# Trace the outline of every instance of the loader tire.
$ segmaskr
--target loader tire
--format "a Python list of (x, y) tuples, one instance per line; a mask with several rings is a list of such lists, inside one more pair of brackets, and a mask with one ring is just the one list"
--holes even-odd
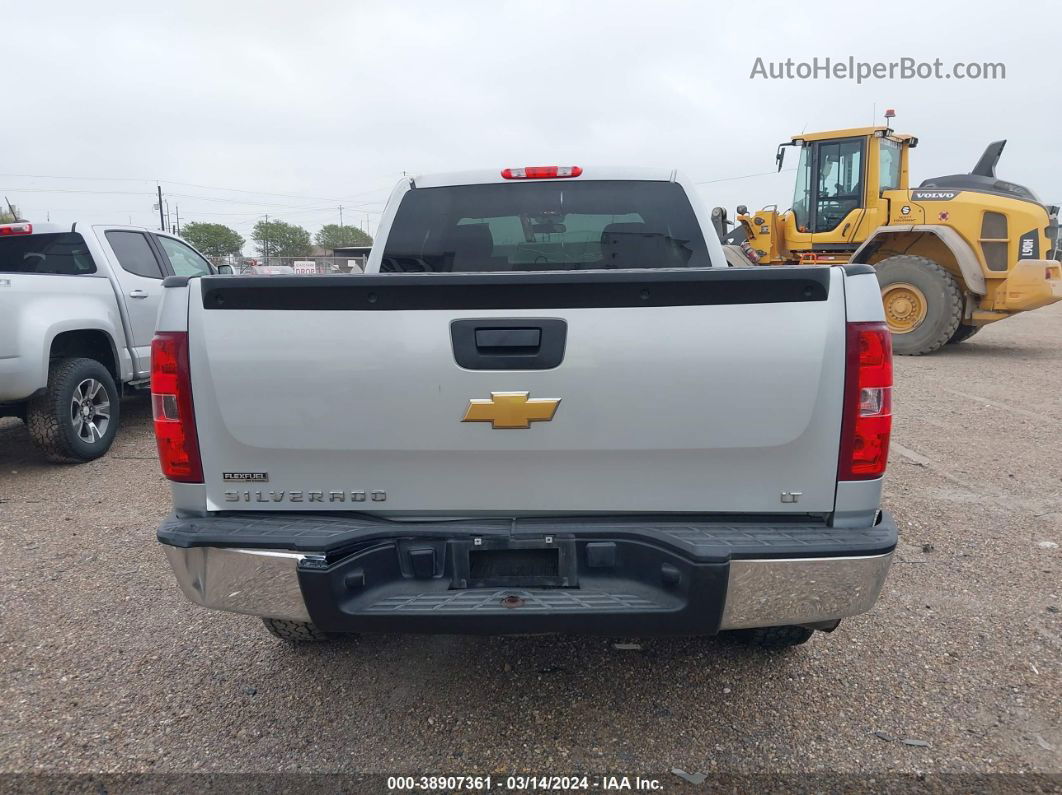
[(875, 266), (885, 309), (886, 320), (892, 333), (893, 352), (902, 355), (922, 355), (934, 352), (950, 341), (960, 325), (963, 307), (963, 295), (960, 285), (952, 275), (938, 264), (926, 258), (912, 255), (896, 255), (878, 262)]
[(955, 344), (960, 343), (968, 339), (977, 333), (982, 327), (978, 326), (972, 326), (964, 324), (960, 324), (955, 332), (948, 341), (948, 344)]
[(82, 463), (98, 458), (107, 452), (116, 436), (119, 424), (120, 394), (109, 371), (102, 363), (90, 358), (63, 358), (52, 362), (49, 369), (47, 387), (42, 393), (30, 399), (26, 409), (26, 425), (34, 442), (50, 461), (61, 463)]
[(262, 621), (267, 630), (276, 637), (291, 643), (312, 643), (336, 640), (339, 636), (333, 633), (327, 633), (320, 630), (313, 623), (267, 618), (263, 617)]

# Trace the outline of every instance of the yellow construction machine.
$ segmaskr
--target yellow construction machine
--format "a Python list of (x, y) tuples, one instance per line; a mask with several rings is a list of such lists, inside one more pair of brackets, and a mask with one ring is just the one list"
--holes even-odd
[(894, 114), (888, 111), (885, 125), (797, 135), (779, 146), (775, 161), (780, 171), (788, 146), (800, 149), (792, 207), (782, 213), (773, 205), (752, 214), (739, 205), (735, 228), (729, 229), (725, 211), (717, 207), (712, 216), (733, 265), (828, 265), (860, 262), (875, 266), (895, 352), (902, 354), (925, 354), (969, 338), (983, 326), (1020, 312), (1042, 307), (1062, 299), (1058, 206), (1045, 206), (1030, 189), (995, 177), (995, 167), (1006, 141), (992, 142), (971, 172), (927, 179), (916, 188), (909, 188), (908, 160), (918, 138), (896, 133), (887, 125)]

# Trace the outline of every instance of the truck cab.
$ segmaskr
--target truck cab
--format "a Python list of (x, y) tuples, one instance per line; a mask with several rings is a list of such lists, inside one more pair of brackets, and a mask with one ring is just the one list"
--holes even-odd
[(895, 133), (888, 127), (877, 126), (799, 135), (779, 146), (775, 161), (781, 169), (788, 148), (795, 147), (799, 153), (791, 208), (781, 213), (775, 208), (762, 210), (751, 216), (741, 213), (738, 220), (746, 229), (753, 248), (764, 262), (787, 261), (828, 264), (847, 263), (862, 241), (879, 226), (889, 223), (891, 203), (908, 190), (908, 152), (917, 145), (917, 137)]

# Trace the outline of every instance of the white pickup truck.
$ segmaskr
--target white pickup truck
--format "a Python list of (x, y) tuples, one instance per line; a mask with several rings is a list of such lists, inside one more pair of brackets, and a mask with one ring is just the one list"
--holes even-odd
[(157, 531), (184, 594), (203, 606), (261, 616), (272, 633), (295, 642), (372, 631), (521, 633), (556, 632), (713, 634), (731, 629), (764, 646), (794, 645), (875, 604), (898, 537), (894, 523), (879, 508), (891, 420), (891, 349), (875, 275), (870, 267), (730, 268), (691, 185), (672, 171), (543, 167), (403, 179), (391, 196), (364, 276), (168, 278), (153, 353), (152, 390), (161, 463), (171, 482), (175, 511)]
[(148, 384), (150, 346), (166, 276), (214, 274), (214, 269), (199, 253), (174, 236), (137, 227), (75, 223), (70, 226), (21, 222), (0, 224), (0, 415), (23, 417), (36, 444), (54, 461), (79, 462), (96, 458), (107, 452), (119, 428), (119, 399), (124, 389)]

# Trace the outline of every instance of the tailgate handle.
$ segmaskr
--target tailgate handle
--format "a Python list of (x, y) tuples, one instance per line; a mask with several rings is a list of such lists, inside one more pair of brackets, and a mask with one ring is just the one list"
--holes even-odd
[(450, 329), (453, 352), (456, 363), (463, 368), (474, 370), (527, 370), (552, 369), (562, 362), (566, 345), (567, 325), (566, 320), (555, 318), (527, 318), (511, 319), (483, 318), (451, 321)]
[(475, 333), (475, 345), (482, 353), (520, 353), (527, 354), (536, 352), (540, 348), (542, 332), (541, 328), (476, 328)]

